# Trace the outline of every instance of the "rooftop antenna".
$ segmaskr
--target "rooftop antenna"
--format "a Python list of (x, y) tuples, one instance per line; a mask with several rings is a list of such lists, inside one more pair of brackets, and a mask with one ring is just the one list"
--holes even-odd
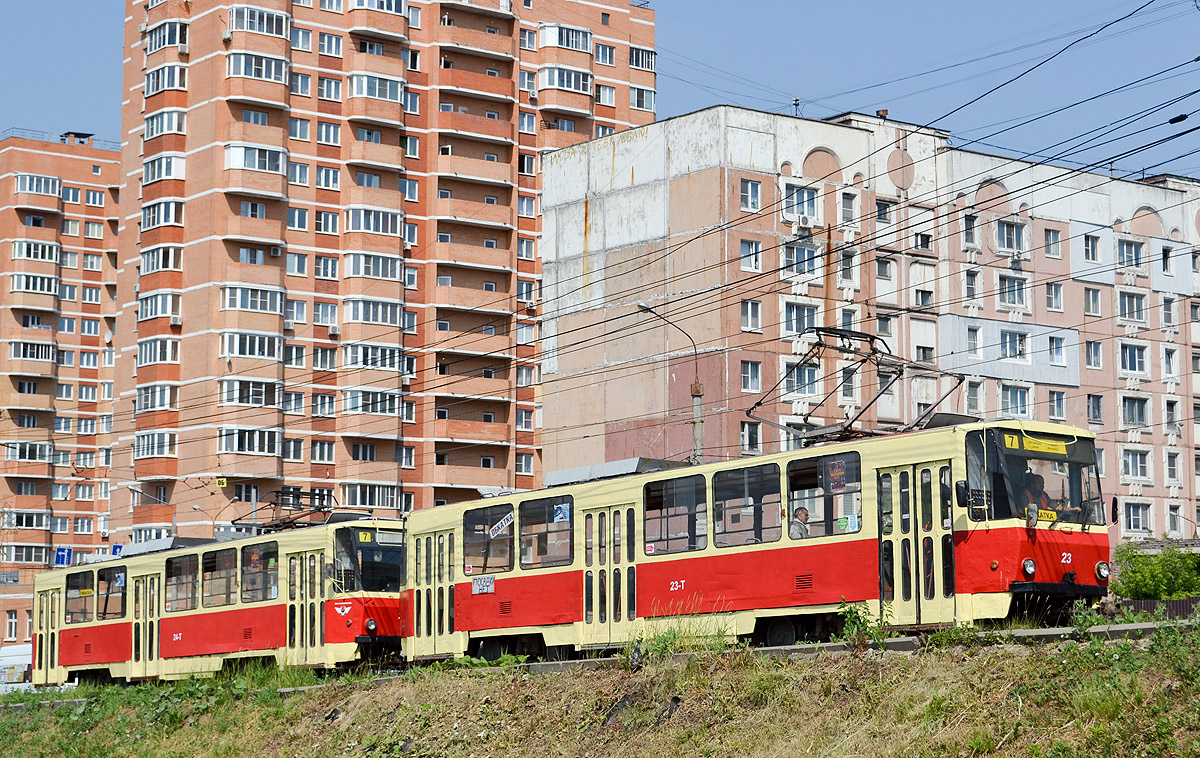
[[(799, 97), (794, 97), (792, 103), (794, 111), (794, 116), (799, 117), (801, 113), (801, 102)], [(1197, 3), (1200, 3), (1200, 0), (1196, 0)]]

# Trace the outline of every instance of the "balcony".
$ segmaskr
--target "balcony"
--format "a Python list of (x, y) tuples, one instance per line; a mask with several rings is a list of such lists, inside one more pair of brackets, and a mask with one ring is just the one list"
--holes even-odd
[(13, 205), (18, 209), (35, 211), (54, 214), (61, 214), (63, 205), (61, 197), (27, 192), (18, 192), (13, 194)]
[(404, 152), (399, 146), (367, 142), (354, 141), (349, 145), (348, 165), (361, 165), (369, 167), (378, 167), (396, 171), (403, 171)]
[(2, 301), (3, 305), (8, 308), (55, 312), (59, 305), (58, 296), (54, 294), (23, 292), (9, 292), (4, 294)]
[[(288, 84), (284, 82), (274, 82), (245, 77), (228, 77), (225, 81), (226, 96), (232, 101), (278, 108), (287, 108), (289, 96)], [(255, 35), (256, 43), (262, 35)]]
[(504, 60), (512, 60), (516, 58), (517, 50), (515, 37), (508, 35), (499, 35), (457, 26), (444, 26), (439, 28), (437, 39), (439, 45), (444, 48), (453, 48), (458, 51), (483, 57)]
[(510, 18), (514, 17), (512, 9), (512, 0), (440, 0), (444, 9), (456, 8), (469, 12), (473, 12), (488, 16)]
[[(385, 460), (375, 461), (364, 461), (348, 460), (336, 465), (336, 479), (344, 481), (373, 481), (395, 483), (400, 479), (401, 469), (400, 463)], [(353, 443), (347, 442), (349, 448)]]
[(378, 124), (390, 127), (397, 127), (403, 124), (404, 113), (401, 103), (369, 97), (349, 97), (343, 104), (343, 114), (348, 120)]
[(436, 485), (475, 487), (505, 487), (509, 485), (509, 475), (506, 468), (485, 468), (469, 466), (460, 466), (445, 465), (432, 467), (426, 479)]
[[(146, 12), (148, 25), (152, 26), (164, 20), (171, 19), (185, 19), (189, 17), (191, 9), (191, 0), (166, 0), (160, 4), (150, 8)], [(267, 0), (260, 5), (269, 8), (273, 5), (286, 5), (282, 0)], [(285, 8), (282, 12), (288, 12)]]
[(446, 111), (437, 113), (437, 128), (444, 131), (454, 132), (465, 137), (479, 139), (485, 141), (510, 143), (515, 141), (515, 128), (511, 121), (490, 118), (463, 113)]
[(274, 126), (248, 123), (239, 120), (228, 123), (225, 129), (226, 140), (230, 142), (249, 142), (254, 144), (286, 149), (288, 140), (288, 132), (280, 126)]
[(257, 171), (242, 169), (226, 169), (223, 176), (224, 184), (222, 191), (227, 193), (273, 199), (285, 199), (287, 195), (286, 186), (286, 179), (285, 175), (262, 171)]
[(278, 456), (237, 453), (218, 453), (218, 468), (222, 476), (239, 479), (279, 478), (282, 476), (282, 459)]
[(371, 8), (351, 8), (346, 10), (346, 20), (348, 31), (353, 34), (391, 41), (404, 41), (407, 36), (407, 20), (404, 15)]
[[(174, 457), (167, 457), (145, 458), (133, 461), (133, 467), (134, 477), (138, 480), (145, 482), (160, 480), (168, 480), (176, 478), (178, 471), (178, 459)], [(147, 499), (142, 502), (147, 506), (155, 505)]]
[(439, 286), (427, 291), (431, 303), (443, 308), (499, 313), (510, 313), (510, 294), (506, 291), (501, 292), (463, 287), (445, 286)]
[(438, 351), (484, 355), (494, 355), (511, 357), (512, 343), (510, 336), (506, 334), (487, 335), (480, 332), (467, 332), (455, 334), (448, 336), (444, 333), (437, 333)]
[(497, 203), (491, 204), (472, 200), (439, 198), (434, 206), (432, 216), (458, 223), (491, 227), (514, 228), (514, 209), (509, 205)]
[(48, 461), (37, 461), (3, 460), (0, 464), (0, 471), (4, 477), (34, 478), (53, 478), (53, 465)]
[(367, 187), (351, 185), (347, 192), (349, 205), (356, 206), (369, 206), (375, 208), (394, 210), (402, 209), (404, 202), (404, 197), (397, 189), (387, 189), (379, 187)]
[(450, 155), (438, 155), (434, 173), (465, 181), (487, 184), (513, 186), (515, 182), (515, 173), (513, 165), (507, 162), (481, 160), (476, 158)]
[(55, 398), (53, 394), (35, 393), (20, 393), (11, 390), (6, 396), (2, 406), (12, 411), (52, 412), (55, 408)]
[(511, 271), (514, 258), (513, 252), (507, 248), (488, 248), (484, 246), (447, 243), (437, 243), (435, 250), (434, 259), (468, 267), (476, 267), (486, 269), (502, 269)]
[(557, 149), (576, 145), (589, 139), (588, 133), (584, 131), (570, 131), (551, 128), (544, 128), (541, 134), (542, 146), (543, 149)]
[(507, 400), (511, 399), (510, 393), (509, 382), (503, 379), (456, 375), (439, 375), (429, 378), (426, 390), (436, 395), (449, 395), (500, 398)]
[(232, 215), (225, 216), (224, 229), (221, 234), (222, 238), (245, 241), (269, 245), (283, 245), (284, 222), (279, 219), (258, 219)]
[(46, 377), (51, 378), (57, 376), (57, 365), (52, 361), (35, 360), (10, 357), (10, 352), (6, 348), (0, 355), (0, 374), (31, 377)]
[[(592, 95), (559, 89), (541, 89), (538, 94), (538, 106), (541, 111), (564, 114), (570, 116), (592, 118), (594, 101)], [(550, 117), (543, 116), (547, 120), (554, 120)]]
[(510, 103), (515, 101), (515, 83), (511, 77), (492, 76), (466, 70), (442, 68), (439, 72), (437, 86), (459, 90), (466, 94), (470, 94), (483, 99), (487, 99)]
[[(356, 437), (369, 437), (393, 440), (402, 434), (405, 426), (399, 417), (373, 414), (347, 414), (339, 417), (339, 430), (351, 434)], [(390, 382), (381, 383), (374, 386), (379, 388), (400, 389), (400, 380), (398, 374), (394, 383)]]
[(363, 53), (355, 49), (347, 52), (345, 59), (345, 68), (346, 72), (370, 73), (395, 79), (404, 80), (406, 75), (406, 68), (404, 60), (398, 55), (383, 55)]

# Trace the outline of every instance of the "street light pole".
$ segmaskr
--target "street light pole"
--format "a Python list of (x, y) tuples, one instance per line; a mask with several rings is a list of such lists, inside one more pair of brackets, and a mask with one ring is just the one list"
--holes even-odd
[[(239, 499), (232, 500), (210, 517), (213, 538), (216, 539), (215, 528), (216, 530), (216, 521), (220, 516), (222, 514), (231, 507), (241, 502)], [(192, 504), (191, 508), (195, 511), (200, 512), (205, 515), (208, 513), (198, 504)]]
[(693, 351), (694, 380), (691, 387), (693, 422), (693, 459), (696, 464), (703, 463), (703, 431), (702, 400), (704, 388), (699, 379), (698, 362), (698, 350), (693, 338), (677, 324), (658, 312), (646, 302), (638, 302), (638, 309), (653, 315), (676, 329), (686, 337), (691, 344)]

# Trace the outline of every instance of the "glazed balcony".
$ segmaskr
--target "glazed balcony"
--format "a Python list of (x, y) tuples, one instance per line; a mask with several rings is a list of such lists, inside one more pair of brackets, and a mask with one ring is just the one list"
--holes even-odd
[(464, 136), (496, 142), (513, 142), (515, 138), (515, 128), (511, 121), (499, 119), (494, 119), (463, 113), (447, 111), (437, 113), (437, 126), (440, 130), (456, 132)]
[(227, 124), (225, 130), (226, 140), (230, 142), (245, 142), (285, 149), (288, 141), (288, 131), (278, 126), (253, 124), (238, 120)]
[(59, 304), (58, 296), (54, 294), (26, 292), (6, 292), (2, 299), (4, 305), (10, 308), (53, 312), (58, 310)]
[(404, 60), (398, 55), (381, 55), (364, 53), (354, 49), (346, 53), (345, 62), (345, 68), (347, 72), (369, 73), (395, 79), (404, 80), (406, 75), (406, 68)]
[(383, 125), (390, 127), (402, 126), (404, 115), (403, 107), (401, 103), (369, 97), (348, 97), (343, 104), (343, 116), (352, 121), (356, 121)]
[(485, 268), (499, 268), (512, 270), (514, 256), (512, 251), (505, 247), (489, 248), (481, 246), (449, 243), (436, 243), (433, 257), (438, 260), (447, 261), (461, 265)]
[(517, 39), (511, 35), (498, 35), (459, 26), (444, 26), (439, 28), (437, 42), (442, 48), (452, 48), (462, 52), (488, 58), (507, 60), (515, 60), (517, 53)]
[[(191, 8), (191, 0), (166, 0), (160, 4), (148, 9), (146, 13), (147, 25), (151, 27), (165, 20), (172, 19), (185, 19), (190, 16)], [(286, 4), (281, 0), (268, 0), (260, 4), (263, 8)]]
[(512, 341), (509, 335), (505, 334), (486, 335), (481, 332), (461, 332), (456, 334), (437, 333), (437, 349), (441, 352), (452, 352), (473, 354), (508, 355), (513, 349)]
[[(550, 128), (546, 128), (541, 131), (542, 149), (555, 149), (573, 146), (586, 141), (589, 137), (587, 131), (569, 131)], [(577, 122), (576, 127), (581, 125)]]
[(53, 478), (53, 464), (49, 461), (1, 460), (0, 465), (0, 471), (4, 477), (32, 478)]
[(222, 474), (231, 478), (244, 479), (279, 478), (282, 476), (282, 460), (279, 456), (236, 453), (218, 453), (218, 466)]
[[(541, 111), (583, 118), (592, 118), (594, 102), (592, 95), (560, 89), (541, 89), (538, 94), (538, 106)], [(547, 120), (553, 120), (546, 116), (542, 117)]]
[(347, 165), (360, 165), (368, 167), (378, 167), (394, 171), (403, 171), (404, 151), (398, 146), (367, 142), (355, 141), (350, 144)]
[(224, 228), (220, 233), (223, 238), (272, 245), (284, 245), (283, 237), (284, 231), (284, 221), (280, 219), (262, 219), (250, 218), (229, 214), (224, 219)]
[(57, 366), (54, 361), (35, 360), (10, 357), (10, 352), (6, 348), (0, 355), (0, 374), (15, 376), (38, 377), (57, 377)]
[(503, 379), (487, 378), (476, 376), (467, 376), (448, 374), (429, 378), (426, 390), (436, 395), (452, 395), (511, 399), (509, 394), (510, 390), (508, 381)]
[(514, 224), (514, 211), (511, 205), (497, 203), (493, 204), (471, 200), (438, 198), (434, 207), (433, 216), (459, 223), (496, 227), (512, 228)]
[(346, 10), (346, 21), (348, 31), (353, 34), (390, 41), (404, 41), (407, 37), (407, 20), (404, 15), (374, 8), (357, 8), (351, 7)]
[(17, 209), (34, 211), (53, 214), (61, 214), (63, 205), (61, 197), (27, 192), (18, 192), (13, 194), (13, 204)]
[(439, 69), (438, 87), (460, 90), (484, 99), (489, 99), (506, 102), (515, 102), (515, 83), (511, 77), (492, 76), (471, 71), (449, 68)]
[(395, 210), (402, 210), (404, 203), (404, 195), (398, 190), (379, 187), (366, 187), (354, 185), (350, 185), (347, 192), (347, 201), (350, 206), (369, 206), (375, 208), (379, 208)]
[(441, 0), (440, 4), (444, 10), (452, 9), (459, 9), (493, 17), (513, 18), (512, 0)]
[(224, 186), (222, 191), (227, 193), (273, 199), (284, 199), (287, 195), (287, 181), (284, 175), (270, 172), (241, 169), (226, 169), (223, 174)]
[(497, 292), (465, 287), (445, 286), (438, 286), (427, 292), (431, 303), (443, 308), (501, 313), (509, 313), (510, 294), (506, 291)]
[(471, 466), (443, 465), (428, 469), (427, 480), (434, 485), (480, 487), (506, 487), (509, 483), (509, 475), (505, 467), (489, 468)]
[[(247, 77), (227, 77), (225, 81), (225, 94), (231, 101), (268, 106), (278, 108), (286, 108), (289, 100), (289, 91), (287, 82), (277, 82), (261, 80)], [(255, 35), (256, 42), (263, 36)]]
[[(401, 472), (401, 465), (397, 462), (385, 460), (367, 461), (348, 460), (336, 464), (336, 476), (338, 480), (363, 481), (398, 482)], [(347, 442), (347, 447), (352, 447), (352, 443)], [(346, 457), (349, 458), (349, 451), (346, 451)]]
[(515, 184), (515, 167), (508, 162), (482, 160), (463, 156), (445, 155), (438, 155), (434, 173), (461, 180), (487, 184), (501, 184), (510, 186)]
[(0, 402), (4, 408), (15, 411), (50, 412), (55, 411), (55, 398), (53, 394), (37, 393), (19, 393), (14, 390), (9, 392)]

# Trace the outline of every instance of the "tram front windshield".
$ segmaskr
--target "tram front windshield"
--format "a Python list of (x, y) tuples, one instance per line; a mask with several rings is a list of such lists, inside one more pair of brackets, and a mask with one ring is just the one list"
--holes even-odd
[(968, 480), (970, 517), (974, 520), (1025, 518), (1030, 508), (1038, 510), (1040, 520), (1101, 525), (1104, 519), (1093, 440), (1008, 429), (990, 429), (968, 433), (967, 440)]
[(403, 534), (397, 531), (377, 530), (372, 528), (351, 527), (338, 529), (336, 533), (335, 587), (338, 592), (364, 591), (369, 592), (397, 592), (404, 586), (406, 579), (406, 555)]

